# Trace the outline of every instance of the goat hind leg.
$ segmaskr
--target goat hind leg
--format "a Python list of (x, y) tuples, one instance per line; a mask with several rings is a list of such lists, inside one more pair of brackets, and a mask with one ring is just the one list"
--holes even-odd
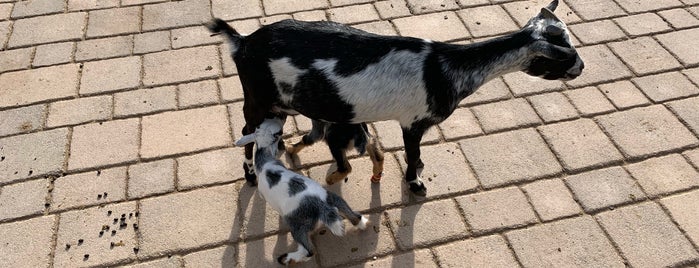
[(375, 142), (375, 139), (372, 138), (370, 142), (366, 146), (368, 154), (372, 162), (373, 169), (372, 167), (373, 174), (370, 181), (376, 183), (380, 182), (381, 178), (383, 174), (384, 156), (382, 151), (378, 148)]
[[(253, 163), (253, 155), (254, 143), (244, 145), (244, 151), (245, 159), (243, 164), (244, 176), (246, 181), (252, 186), (257, 186), (257, 180)], [(242, 132), (243, 136), (253, 132), (249, 129), (247, 125), (243, 127)]]
[(290, 232), (293, 238), (297, 243), (297, 251), (283, 254), (277, 258), (278, 262), (283, 265), (287, 265), (295, 263), (304, 262), (310, 260), (314, 253), (314, 249), (312, 244), (309, 238), (309, 233), (312, 227), (306, 226), (299, 226), (291, 227)]
[(302, 140), (295, 144), (286, 148), (287, 153), (292, 154), (296, 154), (304, 148), (313, 144), (319, 140), (323, 139), (325, 135), (325, 130), (326, 124), (320, 121), (312, 120), (312, 128), (310, 132), (302, 137)]
[(331, 144), (329, 144), (330, 148), (331, 154), (336, 162), (337, 166), (337, 170), (333, 172), (326, 177), (326, 184), (330, 185), (343, 180), (348, 176), (352, 169), (352, 168), (347, 158), (346, 153), (342, 147)]

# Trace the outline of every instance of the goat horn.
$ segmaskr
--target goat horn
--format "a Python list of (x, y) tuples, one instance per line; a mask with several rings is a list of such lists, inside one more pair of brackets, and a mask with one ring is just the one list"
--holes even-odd
[(558, 36), (562, 35), (563, 31), (563, 29), (555, 25), (548, 25), (546, 28), (545, 32), (550, 35), (553, 36)]
[(547, 43), (545, 41), (541, 41), (534, 45), (532, 49), (533, 49), (535, 53), (544, 57), (555, 60), (565, 60), (571, 58), (575, 55), (575, 50), (572, 48), (568, 48), (560, 46)]

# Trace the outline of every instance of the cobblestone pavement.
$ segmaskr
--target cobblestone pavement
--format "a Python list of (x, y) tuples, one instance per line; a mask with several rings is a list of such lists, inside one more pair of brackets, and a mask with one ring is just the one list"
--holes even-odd
[[(381, 34), (414, 36), (465, 44), (517, 30), (548, 1), (540, 0), (182, 0), (0, 0), (0, 267), (272, 267), (275, 256), (296, 248), (279, 218), (242, 178), (242, 150), (233, 146), (242, 126), (242, 90), (227, 48), (220, 37), (211, 37), (201, 24), (216, 16), (229, 21), (244, 34), (281, 19), (332, 20)], [(366, 231), (351, 230), (344, 238), (320, 233), (312, 237), (319, 251), (312, 261), (299, 267), (434, 267), (659, 267), (668, 266), (695, 267), (699, 262), (699, 57), (699, 0), (564, 0), (556, 13), (569, 25), (586, 68), (582, 76), (570, 82), (543, 81), (518, 72), (494, 79), (462, 103), (452, 117), (426, 134), (422, 149), (426, 168), (421, 172), (429, 190), (427, 199), (414, 199), (402, 181), (404, 165), (400, 130), (395, 122), (378, 122), (371, 125), (387, 155), (385, 175), (380, 185), (370, 183), (371, 163), (367, 157), (352, 156), (353, 173), (347, 183), (329, 187), (370, 218), (374, 226)], [(332, 167), (328, 148), (321, 142), (284, 162), (320, 182)], [(310, 120), (297, 116), (285, 126), (291, 142), (310, 129)]]

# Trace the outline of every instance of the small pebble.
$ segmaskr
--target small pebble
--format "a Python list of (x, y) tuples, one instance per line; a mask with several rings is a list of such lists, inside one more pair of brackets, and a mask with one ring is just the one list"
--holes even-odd
[(115, 243), (114, 242), (110, 242), (110, 249), (113, 249), (115, 245)]
[(122, 213), (121, 218), (125, 218), (126, 214), (123, 214)]
[(81, 244), (85, 241), (83, 239), (79, 239), (78, 241), (78, 245), (83, 245)]
[(65, 249), (68, 250), (70, 249), (71, 245), (70, 244), (66, 244), (66, 245)]
[(83, 261), (84, 260), (85, 261), (89, 259), (89, 254), (85, 254), (84, 257)]
[(100, 231), (99, 233), (99, 237), (102, 237), (104, 233), (104, 231)]
[(138, 247), (134, 247), (133, 250), (135, 254), (138, 254), (139, 248)]
[(99, 199), (103, 198), (102, 197), (102, 194), (98, 194), (97, 197)]
[(129, 218), (132, 218), (133, 214), (134, 213), (129, 213)]
[(112, 212), (110, 209), (107, 213), (107, 216), (111, 216)]
[(112, 234), (113, 237), (115, 235), (117, 231), (116, 230), (112, 230), (111, 234)]
[(107, 198), (108, 193), (106, 192), (104, 192), (103, 195), (104, 198)]

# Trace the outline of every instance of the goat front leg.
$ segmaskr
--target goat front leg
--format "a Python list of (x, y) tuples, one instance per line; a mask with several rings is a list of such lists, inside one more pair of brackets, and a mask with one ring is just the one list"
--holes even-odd
[[(245, 159), (243, 164), (244, 176), (246, 181), (252, 186), (256, 186), (257, 184), (255, 171), (253, 163), (253, 155), (254, 143), (251, 143), (244, 146), (244, 151)], [(247, 125), (243, 127), (242, 132), (243, 136), (247, 135), (255, 131), (254, 130), (250, 130)]]
[(311, 132), (303, 136), (301, 141), (293, 145), (286, 148), (287, 153), (292, 154), (296, 154), (306, 147), (311, 145), (320, 140), (324, 138), (325, 132), (326, 124), (320, 121), (312, 120), (312, 127)]
[(330, 174), (326, 179), (326, 184), (330, 185), (343, 180), (348, 176), (352, 169), (351, 165), (350, 165), (345, 152), (344, 148), (336, 144), (329, 144), (331, 154), (336, 162), (337, 166), (337, 170)]
[(410, 191), (417, 196), (426, 196), (426, 188), (417, 173), (417, 170), (422, 162), (420, 158), (420, 142), (427, 128), (419, 127), (413, 127), (411, 128), (403, 128), (402, 130), (405, 149), (407, 166), (406, 170), (405, 179), (406, 183), (408, 183)]

